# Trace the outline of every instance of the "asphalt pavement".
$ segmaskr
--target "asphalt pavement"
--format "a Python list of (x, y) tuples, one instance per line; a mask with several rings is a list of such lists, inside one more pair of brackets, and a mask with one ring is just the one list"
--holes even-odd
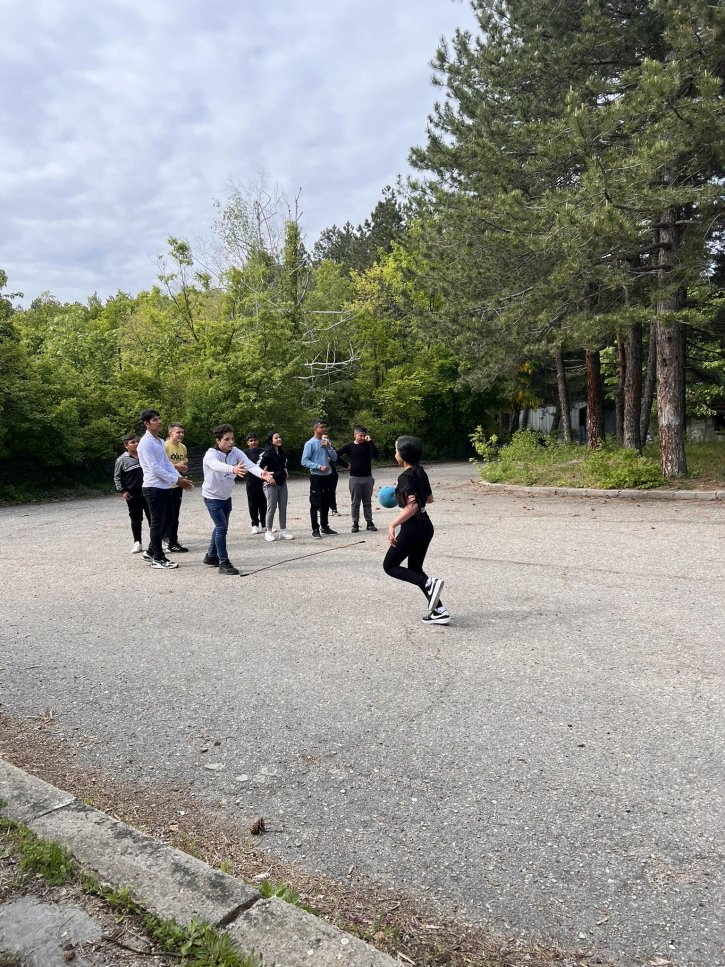
[[(416, 589), (385, 577), (381, 567), (392, 511), (376, 510), (377, 533), (350, 535), (345, 478), (340, 481), (339, 535), (318, 542), (310, 538), (306, 481), (291, 481), (289, 525), (297, 540), (271, 543), (250, 535), (244, 489), (237, 487), (230, 539), (230, 557), (244, 572), (306, 554), (318, 554), (245, 577), (226, 577), (201, 564), (211, 526), (198, 490), (184, 496), (179, 537), (191, 549), (174, 572), (155, 571), (132, 554), (126, 510), (115, 497), (2, 509), (0, 710), (21, 720), (52, 708), (58, 736), (73, 737), (76, 758), (113, 776), (165, 786), (182, 782), (211, 807), (247, 817), (264, 814), (281, 831), (274, 839), (274, 852), (304, 868), (343, 878), (351, 866), (377, 883), (426, 899), (474, 924), (528, 938), (587, 945), (625, 966), (658, 957), (700, 967), (722, 964), (723, 502), (496, 493), (476, 482), (469, 464), (430, 467), (436, 533), (428, 558), (429, 573), (444, 577), (448, 627), (423, 626), (424, 600)], [(377, 486), (395, 481), (393, 468), (376, 473)]]

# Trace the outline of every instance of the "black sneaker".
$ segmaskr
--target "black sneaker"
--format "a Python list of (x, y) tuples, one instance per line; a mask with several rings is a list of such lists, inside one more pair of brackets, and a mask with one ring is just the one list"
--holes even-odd
[(189, 549), (177, 543), (174, 544), (170, 544), (168, 548), (168, 552), (177, 553), (186, 553)]
[(339, 516), (337, 509), (331, 509), (330, 513), (332, 517), (333, 516)]
[(178, 568), (178, 564), (167, 559), (163, 559), (159, 560), (153, 560), (152, 565), (152, 569), (174, 569)]
[(425, 591), (428, 601), (428, 614), (432, 613), (437, 607), (439, 603), (444, 583), (443, 579), (432, 577), (426, 582)]
[(220, 563), (219, 559), (216, 555), (212, 555), (206, 554), (202, 562), (207, 565), (212, 566), (218, 567)]
[(423, 623), (430, 625), (434, 624), (447, 625), (450, 621), (450, 615), (445, 607), (439, 607), (434, 610), (422, 618)]
[(312, 531), (312, 537), (316, 539), (321, 539), (322, 534), (321, 536), (320, 529), (315, 527)]
[(369, 531), (377, 531), (377, 528), (372, 521), (371, 521), (367, 523), (366, 530)]
[(147, 550), (142, 552), (142, 559), (147, 562), (152, 563), (154, 559), (152, 554)]
[(333, 535), (337, 535), (338, 532), (337, 532), (329, 527), (322, 527), (321, 530), (322, 534), (329, 536)]
[(227, 561), (219, 564), (219, 573), (226, 575), (239, 575), (240, 571), (229, 561)]
[(359, 533), (360, 529), (360, 528), (358, 523), (353, 523), (351, 530), (352, 533)]

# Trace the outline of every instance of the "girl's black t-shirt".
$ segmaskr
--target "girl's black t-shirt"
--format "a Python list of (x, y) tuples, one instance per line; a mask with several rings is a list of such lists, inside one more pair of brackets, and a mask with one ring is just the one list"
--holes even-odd
[(424, 512), (427, 499), (432, 493), (428, 477), (424, 469), (418, 466), (406, 469), (400, 474), (395, 491), (398, 504), (402, 509), (408, 505), (408, 498), (411, 494), (415, 495), (419, 513)]

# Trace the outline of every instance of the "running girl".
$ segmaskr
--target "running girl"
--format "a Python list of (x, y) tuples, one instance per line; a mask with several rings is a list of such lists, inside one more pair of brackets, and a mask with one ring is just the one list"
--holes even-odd
[[(440, 599), (444, 581), (439, 578), (427, 576), (423, 569), (424, 560), (434, 533), (433, 525), (425, 507), (434, 500), (426, 471), (419, 465), (422, 453), (422, 443), (417, 437), (403, 436), (396, 441), (395, 459), (399, 466), (404, 468), (399, 477), (395, 493), (401, 510), (388, 528), (389, 547), (383, 563), (384, 570), (389, 576), (418, 586), (424, 594), (428, 603), (428, 612), (422, 619), (425, 624), (449, 624), (450, 616)], [(400, 566), (407, 557), (408, 567)], [(396, 536), (397, 526), (400, 530)]]

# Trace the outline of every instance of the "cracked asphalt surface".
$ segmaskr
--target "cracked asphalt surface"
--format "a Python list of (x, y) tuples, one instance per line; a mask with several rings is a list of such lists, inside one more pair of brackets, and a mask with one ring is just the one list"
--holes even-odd
[[(250, 535), (244, 488), (235, 491), (229, 554), (242, 571), (336, 546), (341, 549), (243, 578), (224, 577), (201, 563), (211, 526), (198, 489), (183, 499), (180, 535), (191, 549), (174, 572), (152, 571), (131, 549), (126, 511), (116, 497), (0, 509), (2, 605), (0, 648), (0, 710), (21, 720), (52, 708), (57, 736), (67, 738), (77, 760), (116, 776), (168, 787), (182, 782), (211, 807), (247, 822), (261, 814), (273, 832), (260, 844), (301, 867), (344, 878), (348, 872), (435, 902), (469, 922), (519, 936), (585, 945), (625, 966), (658, 957), (698, 967), (722, 964), (723, 668), (723, 503), (528, 496), (488, 492), (474, 480), (470, 464), (432, 466), (434, 536), (427, 565), (447, 580), (443, 597), (454, 619), (449, 627), (423, 627), (419, 592), (385, 577), (381, 565), (391, 511), (375, 512), (380, 531), (351, 548), (346, 478), (340, 480), (338, 536), (319, 543), (310, 538), (306, 480), (291, 481), (289, 515), (296, 541), (268, 543)], [(393, 469), (376, 471), (377, 486), (394, 480)]]

